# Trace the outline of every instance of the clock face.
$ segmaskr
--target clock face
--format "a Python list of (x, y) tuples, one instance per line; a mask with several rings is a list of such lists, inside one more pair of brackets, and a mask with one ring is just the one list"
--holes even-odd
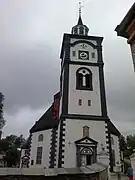
[(79, 59), (85, 60), (89, 60), (89, 52), (87, 51), (79, 51)]

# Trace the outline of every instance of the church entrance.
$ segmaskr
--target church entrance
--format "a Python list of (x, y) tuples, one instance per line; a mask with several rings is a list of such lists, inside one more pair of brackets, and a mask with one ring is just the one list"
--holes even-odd
[(93, 153), (91, 149), (89, 148), (83, 148), (80, 154), (81, 160), (81, 166), (84, 166), (91, 165), (93, 161)]
[(78, 167), (83, 166), (88, 166), (94, 164), (92, 163), (96, 163), (97, 159), (97, 142), (90, 138), (86, 136), (86, 137), (83, 138), (75, 142), (76, 143), (76, 147), (77, 157), (76, 155), (77, 161), (77, 165)]
[(91, 155), (87, 155), (86, 158), (86, 163), (87, 165), (91, 165), (92, 164), (91, 159)]

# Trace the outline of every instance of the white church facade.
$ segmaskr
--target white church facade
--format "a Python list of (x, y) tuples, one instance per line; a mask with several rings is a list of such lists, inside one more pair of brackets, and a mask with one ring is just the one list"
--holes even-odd
[(102, 45), (103, 37), (93, 36), (88, 35), (89, 28), (83, 23), (80, 15), (79, 17), (77, 25), (72, 28), (72, 34), (64, 34), (60, 57), (61, 61), (60, 88), (59, 92), (54, 95), (54, 101), (50, 107), (30, 130), (29, 146), (22, 149), (23, 154), (21, 159), (23, 163), (25, 155), (29, 160), (27, 165), (30, 167), (59, 168), (63, 167), (68, 168), (86, 166), (98, 162), (100, 153), (103, 151), (108, 155), (109, 161), (110, 171), (113, 171), (117, 162), (121, 163), (121, 155), (119, 143), (120, 133), (110, 120), (107, 113), (106, 96), (105, 90), (104, 75), (103, 69), (104, 65), (102, 53)]

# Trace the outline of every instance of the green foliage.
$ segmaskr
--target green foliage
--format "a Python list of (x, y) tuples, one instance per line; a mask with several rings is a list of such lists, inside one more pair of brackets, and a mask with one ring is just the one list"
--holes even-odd
[(124, 136), (121, 136), (120, 141), (120, 147), (124, 154), (125, 159), (126, 158), (128, 158), (133, 154), (133, 150), (135, 149), (135, 135), (129, 135), (125, 138)]
[(25, 138), (24, 140), (23, 135), (18, 136), (14, 135), (9, 135), (11, 136), (7, 136), (6, 138), (0, 140), (0, 152), (4, 153), (5, 154), (4, 159), (4, 160), (8, 167), (17, 166), (15, 165), (19, 164), (20, 156), (20, 151), (17, 149), (22, 147), (21, 146), (25, 143)]
[(9, 167), (16, 166), (19, 162), (20, 157), (20, 153), (19, 152), (15, 147), (13, 147), (9, 148), (6, 152), (6, 155), (4, 156), (4, 160), (6, 163), (8, 168)]
[(135, 148), (135, 135), (128, 135), (126, 139), (127, 141), (127, 147), (133, 151)]
[(3, 112), (4, 100), (4, 96), (1, 92), (0, 94), (0, 131), (2, 129), (5, 124), (5, 121), (3, 116)]
[(121, 134), (120, 141), (120, 147), (121, 151), (125, 151), (126, 149), (126, 141), (124, 136), (122, 135)]

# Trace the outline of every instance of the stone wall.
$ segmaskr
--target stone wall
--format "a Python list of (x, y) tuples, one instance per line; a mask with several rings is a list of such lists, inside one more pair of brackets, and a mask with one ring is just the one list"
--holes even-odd
[(75, 174), (73, 175), (66, 175), (50, 176), (26, 176), (24, 175), (20, 176), (22, 175), (18, 176), (16, 175), (10, 176), (12, 175), (8, 176), (0, 176), (0, 180), (86, 180), (84, 179), (88, 180), (86, 179), (91, 180), (107, 180), (107, 178), (104, 178), (97, 175), (99, 174), (89, 175), (83, 175), (85, 174), (81, 175), (82, 174), (78, 175), (80, 174)]
[[(80, 169), (78, 168), (71, 168), (67, 169), (61, 168), (53, 169), (35, 168), (0, 168), (0, 180), (55, 180), (53, 179), (58, 180), (107, 180), (108, 178), (108, 172), (106, 168), (104, 170), (100, 171), (101, 170), (94, 172), (93, 170), (89, 170), (88, 167), (81, 167)], [(79, 170), (82, 169), (82, 171)]]

